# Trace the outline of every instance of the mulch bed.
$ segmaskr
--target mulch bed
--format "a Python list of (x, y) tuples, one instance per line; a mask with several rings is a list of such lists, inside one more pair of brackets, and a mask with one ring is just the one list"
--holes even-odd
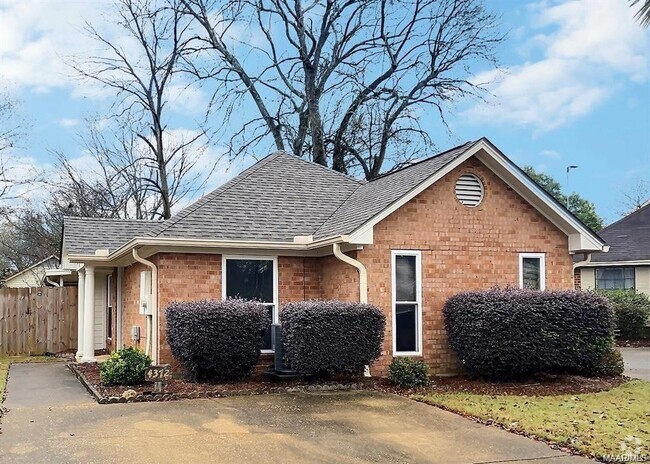
[[(129, 386), (106, 386), (102, 384), (97, 363), (81, 363), (79, 364), (70, 364), (70, 367), (100, 403), (134, 402), (147, 401), (164, 401), (191, 398), (219, 397), (307, 391), (322, 391), (355, 390), (367, 388), (368, 384), (372, 383), (371, 379), (355, 378), (343, 378), (325, 381), (319, 380), (290, 380), (278, 382), (269, 380), (261, 374), (255, 374), (251, 379), (244, 381), (213, 384), (192, 382), (179, 379), (173, 379), (165, 383), (162, 393), (154, 394), (151, 383)], [(128, 390), (135, 391), (135, 396), (128, 399), (121, 396)]]
[(628, 381), (627, 377), (597, 378), (590, 378), (572, 375), (541, 375), (518, 381), (494, 381), (483, 379), (475, 379), (464, 376), (448, 377), (436, 377), (432, 379), (431, 383), (428, 387), (408, 390), (401, 389), (392, 385), (385, 379), (376, 379), (375, 388), (382, 391), (404, 395), (434, 393), (461, 393), (480, 394), (496, 396), (503, 395), (526, 396), (552, 396), (570, 394), (592, 393), (609, 390)]
[(633, 340), (623, 339), (616, 339), (616, 346), (621, 347), (650, 347), (650, 339), (637, 339)]
[[(166, 383), (162, 393), (154, 394), (152, 390), (152, 384), (147, 383), (133, 386), (105, 386), (101, 382), (98, 366), (95, 362), (69, 365), (91, 393), (101, 403), (135, 402), (146, 401), (164, 401), (191, 398), (219, 397), (309, 391), (372, 390), (407, 396), (414, 394), (441, 393), (452, 393), (457, 392), (488, 395), (543, 396), (590, 393), (608, 390), (629, 381), (627, 377), (599, 378), (592, 378), (570, 375), (540, 375), (525, 380), (500, 382), (463, 376), (449, 377), (434, 377), (427, 388), (405, 389), (394, 386), (383, 378), (340, 377), (329, 380), (304, 379), (273, 381), (258, 373), (246, 381), (213, 384), (192, 382), (179, 379), (174, 379)], [(128, 399), (121, 396), (128, 390), (133, 390), (136, 394)]]

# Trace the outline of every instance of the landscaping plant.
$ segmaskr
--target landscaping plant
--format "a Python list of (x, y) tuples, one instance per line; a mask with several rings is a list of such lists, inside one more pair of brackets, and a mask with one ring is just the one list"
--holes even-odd
[(616, 326), (620, 337), (627, 339), (635, 339), (642, 338), (648, 318), (650, 317), (650, 299), (647, 295), (627, 290), (602, 290), (601, 293), (609, 299), (615, 309), (616, 317)]
[(446, 303), (444, 309), (445, 323), (450, 343), (465, 368), (471, 374), (489, 377), (506, 378), (520, 377), (538, 373), (575, 373), (587, 375), (599, 375), (600, 366), (609, 356), (613, 356), (614, 312), (609, 302), (605, 297), (593, 292), (561, 291), (541, 291), (497, 288), (487, 291), (467, 292), (451, 297)]
[(180, 302), (170, 304), (166, 310), (167, 338), (172, 354), (180, 363), (189, 379), (197, 381), (217, 381), (238, 380), (248, 377), (253, 371), (259, 359), (263, 341), (263, 335), (270, 322), (268, 308), (259, 302), (233, 298), (221, 301), (215, 300), (210, 301)]
[(336, 373), (346, 373), (357, 374), (363, 372), (364, 367), (379, 358), (384, 337), (385, 323), (385, 315), (378, 307), (369, 304), (334, 301), (324, 301), (313, 300), (286, 304), (283, 308), (280, 317), (285, 357), (288, 364), (298, 372), (325, 375)]
[(388, 380), (392, 383), (403, 388), (413, 388), (425, 386), (429, 384), (428, 366), (421, 360), (414, 360), (410, 358), (399, 357), (393, 359), (388, 370)]
[(100, 376), (102, 383), (108, 386), (119, 385), (136, 385), (144, 382), (146, 370), (150, 367), (152, 362), (151, 358), (138, 350), (129, 346), (128, 348), (123, 348), (111, 354), (108, 360), (99, 365)]

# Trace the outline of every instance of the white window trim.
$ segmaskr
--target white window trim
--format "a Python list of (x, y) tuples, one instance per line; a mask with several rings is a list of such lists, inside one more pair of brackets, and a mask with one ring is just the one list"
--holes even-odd
[[(422, 312), (422, 266), (421, 251), (417, 250), (391, 250), (391, 271), (392, 293), (392, 342), (393, 356), (422, 356), (423, 323)], [(417, 351), (406, 352), (397, 351), (396, 342), (396, 280), (395, 276), (396, 270), (396, 256), (416, 256), (416, 301), (414, 302), (417, 306), (416, 319), (417, 326), (416, 337)]]
[(519, 253), (519, 286), (522, 290), (524, 288), (523, 283), (523, 258), (540, 258), (540, 291), (546, 290), (546, 278), (545, 273), (546, 269), (545, 262), (546, 253)]
[[(222, 255), (222, 277), (221, 281), (222, 289), (222, 299), (227, 299), (226, 286), (226, 260), (258, 260), (273, 261), (273, 303), (262, 303), (266, 306), (273, 304), (272, 319), (272, 323), (279, 323), (279, 309), (278, 260), (277, 256), (244, 255), (243, 255)], [(266, 354), (270, 353), (274, 353), (274, 350), (263, 349), (261, 352)]]

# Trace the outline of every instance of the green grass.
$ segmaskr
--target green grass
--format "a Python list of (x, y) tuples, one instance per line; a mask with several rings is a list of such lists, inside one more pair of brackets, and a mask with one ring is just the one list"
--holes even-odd
[(22, 362), (20, 363), (29, 362), (47, 362), (60, 361), (60, 359), (58, 358), (46, 356), (0, 356), (0, 403), (3, 402), (9, 368), (11, 363)]
[(462, 393), (434, 393), (413, 396), (417, 399), (452, 411), (484, 420), (490, 420), (506, 428), (548, 440), (574, 449), (584, 454), (599, 457), (606, 455), (620, 455), (623, 440), (631, 448), (640, 448), (640, 455), (650, 456), (650, 382), (635, 380), (604, 392), (574, 395), (550, 396), (496, 396)]

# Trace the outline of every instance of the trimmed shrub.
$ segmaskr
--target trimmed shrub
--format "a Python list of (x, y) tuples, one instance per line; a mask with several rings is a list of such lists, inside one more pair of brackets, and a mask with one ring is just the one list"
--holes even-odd
[(394, 358), (389, 366), (388, 373), (388, 380), (392, 383), (403, 388), (412, 388), (425, 386), (429, 383), (428, 366), (421, 360), (415, 360), (408, 358), (401, 357)]
[(650, 299), (646, 294), (623, 290), (609, 291), (604, 290), (600, 292), (609, 299), (613, 306), (616, 314), (616, 326), (620, 337), (628, 339), (635, 339), (642, 338), (646, 324), (650, 315)]
[(111, 354), (109, 359), (99, 365), (100, 376), (102, 383), (109, 386), (118, 385), (136, 385), (144, 382), (146, 370), (151, 366), (152, 362), (151, 358), (138, 350), (129, 346), (128, 348), (123, 348)]
[(287, 363), (298, 372), (324, 375), (336, 373), (361, 373), (365, 365), (369, 365), (380, 356), (385, 327), (385, 316), (379, 308), (369, 304), (311, 300), (286, 304), (280, 314), (284, 352)]
[(197, 381), (217, 381), (238, 380), (248, 377), (253, 371), (258, 361), (263, 343), (263, 335), (270, 322), (268, 310), (262, 303), (240, 299), (229, 299), (221, 301), (212, 301), (178, 302), (170, 304), (166, 309), (167, 331), (167, 339), (173, 356), (180, 362), (187, 378)]
[(622, 375), (624, 371), (624, 361), (621, 353), (617, 349), (612, 349), (611, 351), (604, 353), (600, 360), (594, 367), (592, 371), (592, 375), (600, 377), (614, 377)]
[(600, 364), (602, 357), (613, 349), (614, 314), (608, 299), (593, 292), (559, 291), (540, 291), (498, 288), (486, 291), (462, 293), (452, 297), (446, 303), (444, 309), (445, 323), (450, 343), (462, 363), (471, 374), (489, 377), (519, 377), (542, 372), (553, 373), (565, 372), (593, 375)]

